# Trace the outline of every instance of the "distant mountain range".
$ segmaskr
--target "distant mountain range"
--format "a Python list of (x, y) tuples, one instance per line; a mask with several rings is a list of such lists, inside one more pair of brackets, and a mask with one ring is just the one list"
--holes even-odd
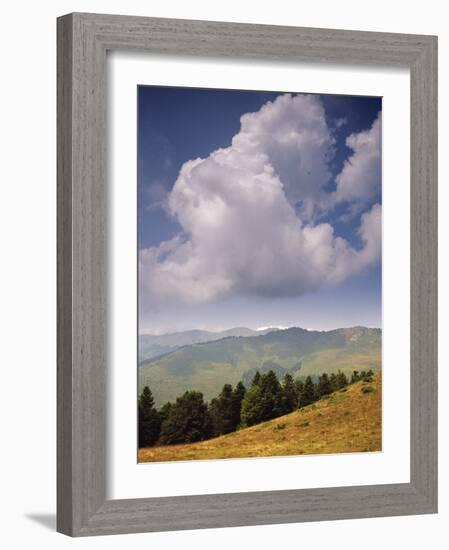
[(254, 330), (244, 327), (238, 327), (216, 332), (196, 329), (160, 335), (139, 335), (139, 363), (146, 360), (163, 355), (184, 346), (213, 341), (233, 336), (238, 337), (257, 336), (266, 334), (271, 331), (278, 329), (274, 328), (269, 328), (262, 330)]
[(294, 327), (283, 330), (271, 328), (261, 332), (245, 328), (237, 328), (219, 333), (195, 330), (160, 336), (141, 336), (138, 343), (145, 348), (141, 352), (141, 357), (147, 357), (139, 365), (139, 392), (144, 385), (149, 385), (154, 395), (157, 406), (174, 399), (188, 389), (194, 389), (203, 392), (205, 399), (209, 400), (218, 394), (225, 383), (236, 384), (240, 379), (249, 384), (256, 370), (266, 371), (272, 368), (280, 377), (288, 371), (296, 378), (309, 375), (316, 376), (323, 372), (335, 372), (340, 369), (349, 374), (354, 370), (372, 369), (376, 371), (381, 369), (381, 329), (361, 327), (345, 328), (328, 331), (312, 331)]

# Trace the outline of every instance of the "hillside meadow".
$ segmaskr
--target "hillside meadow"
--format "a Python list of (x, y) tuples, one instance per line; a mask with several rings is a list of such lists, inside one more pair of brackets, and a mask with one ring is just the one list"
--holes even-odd
[(371, 382), (358, 382), (335, 392), (306, 407), (264, 423), (209, 440), (196, 443), (143, 448), (139, 449), (139, 462), (178, 461), (187, 460), (299, 455), (382, 451), (382, 384), (381, 373), (377, 373)]

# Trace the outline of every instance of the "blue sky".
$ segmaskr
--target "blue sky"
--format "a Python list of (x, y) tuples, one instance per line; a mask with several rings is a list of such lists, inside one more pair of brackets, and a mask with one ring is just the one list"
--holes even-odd
[(140, 257), (139, 290), (139, 323), (141, 332), (163, 332), (193, 328), (223, 329), (233, 326), (299, 326), (324, 329), (359, 324), (381, 327), (380, 205), (381, 201), (381, 98), (140, 86), (138, 90), (138, 233)]

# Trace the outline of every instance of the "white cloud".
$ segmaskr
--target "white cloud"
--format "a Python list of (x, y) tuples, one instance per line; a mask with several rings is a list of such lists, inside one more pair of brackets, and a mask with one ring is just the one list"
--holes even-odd
[(346, 140), (346, 145), (354, 152), (345, 162), (342, 170), (336, 179), (337, 188), (334, 194), (334, 198), (335, 202), (351, 202), (354, 210), (360, 210), (376, 197), (380, 193), (381, 187), (381, 136), (382, 130), (381, 117), (380, 112), (371, 128), (365, 131), (350, 135)]
[(297, 207), (303, 221), (312, 219), (321, 200), (323, 189), (329, 182), (332, 177), (327, 163), (333, 155), (335, 140), (326, 122), (325, 113), (322, 103), (317, 96), (284, 94), (272, 102), (268, 102), (258, 112), (242, 115), (240, 132), (233, 139), (232, 148), (249, 157), (256, 155), (263, 155), (282, 182), (285, 194), (292, 206)]
[[(380, 254), (380, 206), (376, 205), (362, 216), (359, 232), (363, 247), (359, 250), (352, 248), (347, 241), (335, 236), (333, 228), (329, 223), (314, 224), (314, 214), (327, 197), (323, 187), (331, 180), (327, 162), (335, 142), (326, 124), (323, 107), (317, 96), (293, 96), (286, 94), (263, 106), (259, 112), (241, 116), (241, 131), (234, 137), (230, 147), (214, 151), (208, 158), (189, 161), (183, 165), (168, 199), (168, 210), (183, 228), (183, 234), (158, 246), (140, 251), (141, 307), (163, 302), (206, 303), (229, 295), (294, 296), (315, 290), (323, 286), (336, 284), (377, 261)], [(356, 156), (362, 141), (351, 135)]]

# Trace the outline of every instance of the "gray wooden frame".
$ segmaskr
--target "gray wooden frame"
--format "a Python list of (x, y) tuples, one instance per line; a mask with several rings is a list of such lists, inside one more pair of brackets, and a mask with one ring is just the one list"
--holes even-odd
[[(437, 512), (437, 37), (429, 36), (238, 24), (75, 13), (58, 18), (58, 411), (58, 445), (57, 530), (73, 536), (221, 527), (428, 513)], [(106, 500), (106, 415), (105, 392), (107, 372), (107, 258), (106, 97), (105, 60), (107, 51), (123, 49), (179, 55), (255, 58), (277, 60), (369, 64), (410, 67), (411, 76), (411, 483), (333, 488), (117, 500)]]

